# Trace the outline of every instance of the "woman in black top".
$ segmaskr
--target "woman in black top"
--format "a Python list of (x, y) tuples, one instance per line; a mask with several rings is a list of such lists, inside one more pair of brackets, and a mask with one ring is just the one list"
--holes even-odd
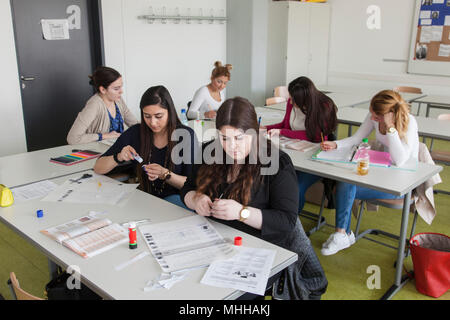
[[(197, 214), (208, 217), (270, 242), (292, 250), (293, 242), (297, 243), (308, 258), (302, 257), (302, 266), (296, 267), (302, 269), (307, 259), (313, 258), (320, 268), (310, 268), (314, 271), (312, 276), (322, 279), (323, 271), (298, 219), (298, 185), (295, 171), (290, 158), (287, 154), (271, 146), (269, 142), (260, 135), (256, 112), (248, 100), (239, 97), (225, 101), (217, 112), (216, 122), (219, 138), (203, 146), (203, 163), (195, 166), (192, 174), (187, 180), (180, 193), (182, 199), (188, 208), (195, 210)], [(323, 292), (323, 281), (317, 281), (309, 290), (319, 297)], [(276, 281), (276, 276), (269, 283)], [(298, 239), (293, 238), (294, 233)]]
[[(171, 96), (164, 86), (156, 86), (148, 89), (143, 95), (140, 103), (141, 117), (141, 123), (131, 127), (121, 135), (111, 148), (98, 159), (94, 167), (94, 171), (99, 174), (106, 174), (122, 163), (130, 160), (136, 166), (141, 190), (169, 201), (180, 206), (185, 207), (179, 197), (179, 190), (185, 182), (187, 176), (191, 174), (197, 142), (193, 129), (182, 125), (177, 115)], [(172, 157), (172, 150), (177, 159)], [(140, 157), (143, 161), (139, 163)]]

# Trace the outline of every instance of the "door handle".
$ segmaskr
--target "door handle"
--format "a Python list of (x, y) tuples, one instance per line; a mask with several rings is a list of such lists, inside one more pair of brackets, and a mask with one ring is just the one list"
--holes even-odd
[(24, 81), (34, 81), (35, 79), (35, 77), (27, 77), (21, 76), (21, 80)]

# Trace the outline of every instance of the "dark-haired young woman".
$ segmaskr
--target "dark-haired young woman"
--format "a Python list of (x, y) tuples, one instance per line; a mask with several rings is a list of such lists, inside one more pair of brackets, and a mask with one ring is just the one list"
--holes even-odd
[[(337, 126), (337, 108), (333, 101), (328, 96), (317, 90), (313, 82), (308, 77), (299, 77), (291, 82), (288, 87), (290, 98), (287, 103), (285, 116), (283, 122), (275, 125), (266, 126), (269, 136), (282, 135), (291, 138), (305, 140), (318, 143), (322, 141), (322, 136), (325, 141), (328, 140), (328, 136), (336, 130)], [(302, 212), (305, 202), (305, 194), (309, 187), (322, 178), (321, 177), (307, 173), (297, 171), (297, 175), (299, 190), (299, 203), (298, 212)]]
[(118, 71), (108, 67), (99, 67), (90, 78), (90, 84), (95, 87), (97, 93), (88, 100), (84, 108), (78, 115), (67, 137), (68, 144), (77, 144), (86, 143), (119, 137), (125, 130), (124, 124), (129, 127), (138, 123), (137, 119), (128, 108), (121, 97), (123, 92), (122, 87), (123, 86), (122, 77)]
[[(323, 271), (299, 221), (297, 212), (298, 204), (297, 182), (294, 168), (290, 158), (286, 153), (272, 147), (266, 139), (260, 139), (257, 118), (254, 108), (248, 100), (239, 97), (225, 101), (219, 109), (216, 118), (216, 128), (220, 137), (203, 146), (203, 163), (194, 166), (193, 174), (189, 177), (181, 191), (181, 197), (188, 208), (195, 210), (197, 214), (209, 217), (235, 228), (280, 246), (301, 252), (301, 265), (296, 266), (303, 271), (300, 277), (301, 294), (296, 298), (308, 299), (319, 296), (325, 291), (327, 283)], [(259, 152), (263, 147), (267, 152)], [(265, 154), (268, 158), (264, 159)]]
[[(141, 124), (134, 125), (124, 132), (117, 140), (114, 145), (97, 160), (93, 170), (99, 174), (106, 174), (119, 165), (127, 161), (131, 161), (137, 166), (137, 173), (140, 183), (140, 189), (184, 208), (184, 204), (180, 200), (179, 191), (186, 181), (187, 176), (191, 174), (197, 148), (197, 142), (194, 132), (191, 128), (182, 125), (179, 119), (171, 97), (167, 89), (162, 86), (156, 86), (148, 89), (143, 95), (140, 102), (141, 118)], [(183, 147), (173, 151), (177, 158), (172, 158), (172, 151), (180, 142)], [(136, 156), (142, 158), (143, 162), (139, 163)]]

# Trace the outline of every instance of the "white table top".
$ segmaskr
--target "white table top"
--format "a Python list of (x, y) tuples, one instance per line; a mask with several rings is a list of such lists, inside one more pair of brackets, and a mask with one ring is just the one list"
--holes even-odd
[(450, 96), (436, 95), (425, 95), (427, 96), (414, 100), (414, 102), (418, 102), (425, 103), (441, 105), (450, 105)]
[(373, 95), (368, 92), (362, 92), (358, 91), (356, 92), (344, 93), (340, 92), (332, 93), (328, 94), (328, 98), (329, 96), (334, 102), (338, 108), (351, 107), (352, 107), (356, 105), (368, 102), (372, 99)]
[[(425, 117), (419, 116), (414, 116), (417, 122), (418, 126), (419, 135), (422, 136), (433, 138), (446, 140), (450, 140), (450, 126), (447, 121), (439, 120), (432, 118)], [(344, 108), (338, 109), (338, 122), (353, 125), (360, 125), (365, 119), (369, 111), (367, 105), (367, 109), (361, 108)]]
[(354, 184), (376, 190), (400, 196), (405, 194), (424, 182), (443, 169), (439, 166), (430, 165), (423, 163), (419, 163), (417, 171), (409, 171), (391, 168), (377, 167), (370, 167), (369, 172), (366, 176), (357, 175), (356, 170), (356, 164), (335, 163), (333, 162), (312, 160), (311, 158), (315, 151), (303, 152), (286, 149), (284, 151), (289, 154), (296, 169), (305, 172), (323, 177)]
[[(129, 250), (127, 243), (91, 258), (84, 259), (55, 241), (40, 233), (40, 230), (55, 226), (86, 215), (91, 211), (107, 212), (107, 216), (111, 221), (121, 223), (133, 220), (150, 219), (151, 224), (181, 218), (192, 213), (168, 202), (138, 190), (136, 190), (126, 204), (119, 206), (92, 204), (71, 204), (39, 201), (35, 200), (16, 204), (7, 208), (0, 208), (0, 219), (18, 233), (30, 241), (49, 258), (62, 267), (73, 265), (80, 267), (82, 282), (103, 297), (109, 299), (134, 299), (138, 300), (149, 299), (174, 300), (200, 300), (235, 299), (244, 293), (241, 291), (204, 285), (200, 283), (206, 269), (193, 270), (183, 281), (176, 284), (170, 290), (162, 289), (144, 293), (143, 289), (148, 281), (155, 279), (161, 274), (162, 270), (151, 254), (119, 271), (115, 271), (115, 267), (148, 249), (142, 236), (138, 231), (138, 250)], [(232, 241), (235, 236), (241, 236), (243, 240), (243, 245), (249, 247), (266, 248), (276, 250), (276, 255), (271, 272), (272, 276), (297, 260), (297, 254), (217, 222), (211, 221), (214, 226), (225, 239)], [(80, 177), (82, 172), (74, 175), (51, 180), (59, 184), (73, 177)], [(36, 209), (43, 209), (44, 217), (40, 220), (36, 216)], [(108, 181), (108, 177), (100, 176), (99, 181)]]
[(87, 160), (70, 166), (66, 166), (50, 162), (49, 159), (70, 154), (74, 149), (83, 150), (90, 150), (103, 153), (110, 147), (97, 141), (93, 143), (78, 145), (69, 145), (14, 155), (0, 158), (0, 183), (10, 188), (30, 183), (83, 171), (85, 170), (92, 169), (95, 163), (96, 159)]

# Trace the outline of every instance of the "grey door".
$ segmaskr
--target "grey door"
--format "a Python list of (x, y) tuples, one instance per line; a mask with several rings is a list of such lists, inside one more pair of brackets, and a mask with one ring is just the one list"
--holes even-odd
[[(79, 111), (84, 107), (85, 103), (93, 93), (93, 89), (89, 84), (89, 76), (95, 67), (102, 64), (102, 50), (99, 24), (99, 10), (98, 1), (94, 0), (11, 0), (12, 11), (18, 60), (24, 118), (28, 152), (67, 144), (66, 139), (67, 134)], [(43, 35), (41, 19), (67, 19), (69, 26), (69, 39), (55, 40), (46, 40)], [(52, 35), (59, 37), (63, 29), (54, 27)]]

